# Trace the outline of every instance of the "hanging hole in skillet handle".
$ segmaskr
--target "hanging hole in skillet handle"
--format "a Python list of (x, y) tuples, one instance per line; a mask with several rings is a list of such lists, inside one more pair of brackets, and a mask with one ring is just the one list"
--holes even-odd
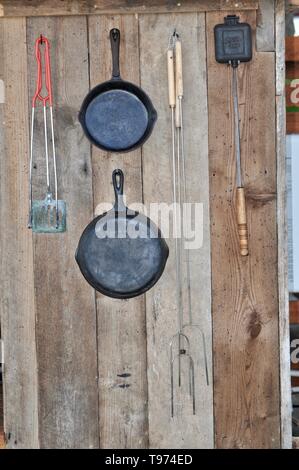
[(112, 73), (112, 78), (116, 79), (120, 79), (119, 60), (120, 39), (120, 33), (119, 29), (115, 28), (114, 28), (110, 30), (110, 41), (111, 43), (112, 61), (113, 68)]
[(112, 177), (113, 185), (115, 193), (115, 197), (121, 196), (123, 195), (124, 181), (124, 175), (122, 170), (121, 169), (117, 169), (113, 171)]

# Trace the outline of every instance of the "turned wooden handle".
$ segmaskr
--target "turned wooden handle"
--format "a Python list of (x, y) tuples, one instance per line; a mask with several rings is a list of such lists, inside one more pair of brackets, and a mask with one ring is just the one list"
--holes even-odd
[(173, 108), (174, 108), (176, 103), (175, 90), (175, 86), (174, 65), (174, 53), (172, 49), (167, 50), (167, 55), (168, 75), (168, 82), (169, 102), (169, 106)]
[(176, 84), (176, 93), (178, 97), (182, 97), (183, 95), (183, 76), (182, 55), (182, 45), (180, 40), (178, 39), (175, 44), (175, 64)]
[(243, 257), (248, 255), (248, 232), (246, 214), (246, 204), (244, 188), (239, 186), (237, 189), (237, 199), (236, 201), (237, 215), (238, 233), (239, 237), (240, 253)]

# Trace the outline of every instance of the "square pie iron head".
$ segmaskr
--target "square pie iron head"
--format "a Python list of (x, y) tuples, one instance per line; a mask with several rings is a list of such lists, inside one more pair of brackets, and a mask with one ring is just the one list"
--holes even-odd
[(247, 23), (239, 23), (239, 17), (235, 15), (229, 15), (224, 18), (224, 23), (216, 25), (214, 28), (216, 61), (220, 63), (228, 63), (237, 66), (239, 62), (249, 62), (252, 58), (252, 33), (251, 26)]

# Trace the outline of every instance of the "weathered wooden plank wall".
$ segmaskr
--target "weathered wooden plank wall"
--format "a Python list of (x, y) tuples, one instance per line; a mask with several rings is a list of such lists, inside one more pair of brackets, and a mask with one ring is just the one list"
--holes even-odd
[[(51, 51), (54, 101), (55, 105), (55, 124), (60, 190), (60, 198), (67, 200), (67, 231), (61, 235), (45, 234), (34, 234), (34, 260), (37, 356), (38, 368), (39, 427), (40, 447), (86, 448), (98, 447), (98, 412), (95, 297), (92, 290), (87, 288), (85, 282), (75, 264), (74, 255), (79, 237), (84, 227), (92, 217), (93, 211), (92, 178), (90, 145), (83, 137), (81, 127), (77, 119), (77, 111), (89, 87), (87, 33), (87, 25), (85, 17), (61, 18), (33, 18), (28, 20), (27, 26), (29, 98), (33, 96), (35, 85), (36, 63), (34, 53), (34, 42), (41, 32), (48, 38), (51, 44)], [(38, 120), (35, 147), (35, 165), (33, 178), (36, 178), (34, 198), (43, 199), (45, 192), (44, 138), (42, 123), (43, 116), (41, 111), (37, 114)]]
[[(112, 3), (111, 0), (48, 0), (41, 2), (38, 0), (31, 0), (27, 1), (19, 0), (1, 0), (0, 7), (0, 17), (31, 16), (46, 16), (73, 15), (112, 14), (120, 13), (124, 14), (129, 13), (170, 13), (174, 12), (179, 13), (199, 11), (211, 11), (224, 10), (236, 7), (236, 0), (183, 0), (179, 2), (176, 0), (153, 0), (149, 1), (141, 0), (114, 0)], [(258, 8), (258, 0), (238, 0), (238, 9), (250, 10)]]
[(257, 26), (256, 43), (256, 47), (257, 51), (266, 52), (275, 52), (275, 1), (271, 0), (260, 0), (259, 4), (259, 8), (257, 12)]
[[(210, 159), (212, 266), (212, 286), (214, 338), (214, 373), (217, 380), (215, 385), (216, 443), (218, 447), (280, 447), (279, 413), (279, 376), (277, 372), (279, 366), (277, 267), (276, 195), (275, 128), (275, 84), (273, 78), (275, 71), (275, 53), (254, 53), (252, 63), (239, 66), (239, 77), (243, 174), (244, 184), (247, 189), (248, 229), (250, 236), (250, 255), (241, 259), (238, 255), (238, 241), (236, 236), (234, 204), (235, 196), (235, 167), (232, 120), (232, 102), (229, 98), (231, 87), (231, 69), (214, 64), (213, 26), (222, 20), (222, 13), (208, 13), (207, 18), (208, 56), (209, 142)], [(249, 22), (255, 32), (255, 14), (242, 14), (241, 19)], [(227, 266), (225, 273), (221, 266)], [(221, 114), (221, 122), (216, 118)]]
[(37, 403), (37, 372), (35, 340), (35, 318), (32, 237), (27, 228), (27, 208), (26, 199), (28, 192), (28, 120), (29, 114), (27, 96), (26, 24), (26, 20), (22, 18), (1, 21), (0, 28), (1, 39), (0, 56), (0, 69), (5, 91), (5, 103), (0, 103), (1, 125), (1, 141), (0, 145), (1, 159), (0, 183), (1, 187), (1, 328), (4, 340), (4, 398), (5, 428), (8, 447), (24, 448), (29, 447), (38, 448)]
[[(144, 296), (126, 301), (108, 298), (98, 293), (97, 298), (98, 324), (99, 389), (100, 411), (100, 443), (103, 448), (116, 447), (142, 448), (148, 446), (146, 351), (145, 305)], [(103, 17), (99, 16), (89, 18), (90, 68), (91, 86), (111, 78), (112, 66), (109, 36), (109, 32), (112, 27), (119, 27), (121, 34), (121, 43), (120, 68), (122, 76), (126, 79), (139, 84), (138, 19), (133, 15)], [(125, 192), (128, 204), (142, 201), (142, 184), (141, 151), (137, 150), (128, 154), (111, 154), (92, 148), (94, 203), (95, 209), (100, 202), (113, 202), (114, 194), (111, 179), (112, 171), (117, 168), (123, 169), (125, 176)]]
[[(276, 17), (271, 0), (238, 2), (238, 12), (227, 8), (236, 2), (181, 1), (181, 8), (171, 2), (157, 1), (144, 8), (143, 2), (118, 1), (111, 12), (108, 2), (44, 2), (37, 11), (35, 2), (1, 2), (0, 47), (0, 69), (6, 92), (6, 104), (0, 104), (1, 130), (1, 317), (5, 348), (5, 426), (10, 447), (94, 447), (111, 448), (174, 447), (214, 447), (240, 447), (290, 447), (290, 412), (286, 366), (287, 358), (286, 272), (276, 256), (285, 252), (283, 158), (283, 88), (274, 82), (282, 84), (282, 0), (276, 2)], [(191, 252), (193, 321), (205, 331), (211, 385), (205, 385), (202, 351), (197, 329), (189, 331), (195, 361), (197, 415), (193, 416), (189, 401), (183, 409), (184, 392), (176, 397), (176, 418), (170, 419), (169, 341), (177, 329), (175, 266), (172, 239), (168, 240), (170, 255), (164, 275), (156, 286), (144, 296), (126, 301), (113, 300), (93, 292), (79, 272), (74, 259), (76, 244), (84, 227), (91, 219), (99, 203), (114, 201), (110, 175), (117, 166), (125, 170), (127, 203), (172, 202), (169, 158), (171, 138), (167, 92), (166, 52), (169, 35), (174, 27), (178, 29), (183, 41), (188, 201), (203, 203), (204, 219), (203, 248)], [(34, 40), (42, 31), (51, 41), (60, 188), (68, 208), (68, 232), (60, 235), (33, 235), (27, 230), (28, 120), (30, 101), (35, 82)], [(115, 26), (121, 29), (121, 72), (124, 78), (141, 85), (150, 95), (160, 115), (154, 133), (142, 149), (125, 155), (109, 154), (90, 147), (77, 121), (77, 112), (89, 87), (109, 78), (111, 73), (109, 29)], [(239, 259), (234, 214), (235, 172), (229, 68), (215, 63), (213, 28), (228, 13), (237, 13), (252, 24), (257, 48), (252, 63), (239, 66), (243, 170), (247, 191), (250, 240), (250, 257)], [(36, 134), (36, 196), (42, 197), (43, 135), (41, 129)], [(279, 384), (280, 361), (282, 369), (280, 395)], [(21, 16), (15, 20), (5, 16)], [(277, 167), (282, 174), (276, 178)]]
[[(165, 15), (145, 15), (140, 17), (141, 83), (153, 98), (159, 114), (156, 131), (143, 149), (143, 177), (144, 199), (147, 206), (152, 202), (172, 202), (172, 188), (170, 175), (171, 143), (170, 111), (168, 105), (167, 70), (165, 66), (165, 54), (170, 33), (175, 27), (183, 39), (184, 71), (185, 86), (184, 112), (188, 191), (188, 202), (201, 202), (204, 206), (204, 220), (209, 220), (209, 209), (207, 119), (205, 20), (204, 15), (184, 14), (169, 17)], [(212, 382), (208, 388), (206, 384), (200, 332), (197, 327), (189, 328), (185, 332), (190, 338), (195, 365), (195, 379), (197, 413), (193, 417), (191, 403), (186, 392), (178, 395), (177, 379), (175, 382), (175, 418), (170, 420), (170, 388), (169, 343), (178, 330), (176, 292), (174, 241), (169, 239), (170, 256), (164, 276), (156, 287), (146, 295), (148, 354), (149, 403), (149, 425), (150, 447), (213, 447), (213, 411)], [(209, 373), (212, 378), (211, 357), (210, 243), (209, 226), (205, 224), (203, 248), (190, 251), (192, 278), (192, 299), (193, 321), (201, 327), (207, 338), (209, 361)], [(184, 323), (188, 323), (186, 284), (183, 304), (185, 316)], [(202, 285), (206, 287), (197, 294)], [(153, 41), (153, 37), (157, 37), (160, 41)]]
[(285, 91), (285, 0), (276, 0), (275, 5), (275, 33), (276, 55), (276, 145), (277, 171), (277, 209), (278, 231), (278, 281), (279, 305), (280, 371), (281, 445), (284, 448), (292, 448), (292, 427), (290, 417), (292, 413), (292, 405), (290, 369), (290, 350), (289, 303), (288, 280), (288, 244), (287, 221), (287, 197), (286, 174), (286, 140), (285, 136), (286, 130), (286, 115), (285, 110), (286, 106)]
[[(211, 61), (209, 65), (209, 112), (210, 160), (212, 231), (212, 275), (214, 326), (214, 361), (217, 384), (215, 388), (216, 436), (218, 447), (278, 447), (280, 443), (279, 375), (275, 372), (279, 366), (279, 354), (278, 326), (279, 318), (277, 280), (277, 267), (276, 189), (275, 137), (276, 133), (275, 100), (271, 99), (275, 94), (273, 77), (275, 66), (275, 54), (258, 52), (254, 54), (252, 63), (240, 67), (241, 106), (242, 129), (243, 175), (247, 189), (248, 217), (250, 240), (250, 257), (239, 260), (233, 253), (237, 251), (237, 241), (234, 236), (233, 209), (235, 183), (232, 140), (231, 115), (232, 106), (227, 97), (230, 85), (229, 70), (223, 70), (220, 80), (220, 89), (216, 84), (221, 70)], [(212, 28), (221, 18), (222, 14), (210, 13), (207, 28), (209, 57), (213, 57), (213, 46)], [(219, 268), (222, 264), (228, 264), (230, 273), (225, 282)], [(220, 109), (226, 118), (221, 124), (213, 124)], [(255, 28), (255, 18), (253, 14), (241, 15)], [(238, 414), (233, 417), (231, 406), (235, 409), (237, 403)], [(222, 296), (219, 287), (223, 288), (230, 295)], [(222, 197), (215, 191), (222, 186)], [(235, 430), (235, 436), (229, 431), (233, 426)], [(223, 337), (223, 330), (227, 332), (226, 341)], [(250, 406), (253, 400), (257, 402), (254, 407)], [(263, 362), (257, 362), (262, 354)], [(223, 156), (223, 147), (228, 149)], [(232, 423), (226, 418), (231, 415)], [(242, 417), (238, 424), (237, 416)], [(220, 152), (224, 158), (220, 161)], [(233, 346), (228, 346), (231, 341)]]

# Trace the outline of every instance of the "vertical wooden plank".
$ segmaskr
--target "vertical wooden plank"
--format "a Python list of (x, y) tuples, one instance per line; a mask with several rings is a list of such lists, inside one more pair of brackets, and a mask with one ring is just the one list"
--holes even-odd
[(257, 17), (256, 40), (256, 47), (257, 51), (262, 52), (271, 52), (275, 51), (275, 17), (274, 13), (275, 7), (275, 1), (271, 0), (259, 0), (259, 8), (257, 12)]
[[(172, 203), (172, 187), (170, 167), (171, 143), (171, 125), (168, 95), (166, 54), (169, 38), (175, 26), (181, 36), (183, 45), (184, 87), (185, 92), (184, 105), (185, 138), (188, 188), (188, 202), (202, 202), (204, 213), (203, 236), (204, 242), (202, 248), (190, 251), (193, 316), (194, 323), (199, 324), (206, 335), (209, 370), (211, 379), (211, 337), (210, 258), (208, 158), (206, 71), (205, 15), (184, 14), (176, 16), (158, 15), (141, 15), (140, 22), (141, 85), (151, 97), (158, 111), (158, 119), (155, 131), (143, 149), (143, 173), (144, 197), (147, 208), (152, 202)], [(149, 426), (150, 448), (213, 448), (213, 408), (212, 385), (206, 386), (200, 335), (197, 328), (185, 330), (190, 339), (195, 363), (196, 415), (192, 415), (192, 407), (187, 393), (177, 394), (178, 389), (176, 385), (175, 417), (171, 419), (169, 344), (173, 335), (178, 331), (176, 295), (175, 260), (173, 239), (169, 239), (170, 255), (164, 274), (157, 285), (146, 294), (149, 398)], [(184, 295), (184, 309), (186, 315), (187, 305)]]
[[(27, 34), (28, 50), (28, 72), (31, 98), (35, 85), (36, 64), (34, 54), (34, 43), (39, 34), (47, 36), (51, 44), (54, 105), (54, 114), (58, 162), (59, 188), (59, 197), (67, 201), (67, 232), (62, 234), (34, 234), (34, 254), (35, 286), (37, 317), (37, 344), (38, 366), (40, 443), (42, 448), (98, 448), (97, 346), (96, 337), (96, 314), (94, 294), (83, 278), (76, 264), (74, 256), (78, 241), (83, 229), (92, 217), (92, 178), (90, 154), (90, 147), (83, 134), (76, 115), (89, 86), (88, 67), (87, 24), (85, 17), (71, 17), (67, 18), (36, 18), (28, 20)], [(42, 110), (39, 108), (35, 148), (36, 167), (33, 174), (36, 182), (34, 198), (45, 197), (44, 141), (42, 122)]]
[[(280, 446), (279, 371), (277, 244), (276, 197), (275, 98), (275, 58), (273, 53), (255, 53), (255, 42), (252, 62), (238, 68), (240, 96), (243, 176), (247, 200), (249, 239), (249, 256), (240, 258), (235, 218), (235, 160), (233, 139), (231, 89), (231, 69), (215, 62), (213, 27), (223, 20), (223, 13), (207, 14), (209, 131), (211, 228), (212, 252), (212, 300), (213, 324), (216, 446), (222, 448), (275, 448)], [(253, 12), (240, 15), (241, 19), (250, 23), (255, 31), (256, 18)]]
[[(145, 311), (144, 296), (128, 300), (114, 300), (99, 294), (97, 298), (98, 322), (99, 389), (100, 417), (100, 444), (102, 448), (143, 448), (148, 446), (147, 396)], [(91, 87), (111, 78), (112, 68), (109, 32), (112, 27), (119, 27), (121, 35), (120, 58), (120, 70), (123, 78), (139, 84), (139, 64), (138, 19), (134, 14), (121, 16), (93, 17), (89, 19), (90, 64)], [(93, 147), (92, 152), (93, 169), (94, 203), (95, 207), (102, 202), (113, 202), (114, 194), (111, 181), (112, 171), (117, 168), (123, 169), (125, 176), (125, 193), (129, 204), (142, 201), (141, 158), (141, 151), (137, 150), (128, 154), (109, 154)]]
[(290, 345), (289, 312), (288, 276), (287, 209), (286, 165), (285, 161), (286, 151), (285, 145), (286, 133), (285, 76), (285, 0), (276, 1), (275, 15), (276, 37), (275, 35), (276, 47), (276, 126), (277, 138), (276, 147), (277, 169), (277, 219), (278, 241), (278, 277), (279, 299), (279, 323), (280, 345), (280, 388), (281, 398), (280, 402), (281, 424), (281, 448), (292, 448), (292, 404), (291, 389), (290, 366)]
[(4, 405), (5, 427), (8, 448), (38, 448), (36, 360), (35, 341), (35, 317), (33, 275), (32, 236), (27, 227), (27, 213), (28, 175), (27, 167), (28, 151), (28, 114), (27, 91), (26, 34), (26, 21), (21, 19), (1, 20), (0, 25), (0, 78), (4, 81), (5, 103), (0, 103), (1, 135), (0, 151), (1, 165), (0, 177), (1, 195), (1, 327), (4, 344)]

